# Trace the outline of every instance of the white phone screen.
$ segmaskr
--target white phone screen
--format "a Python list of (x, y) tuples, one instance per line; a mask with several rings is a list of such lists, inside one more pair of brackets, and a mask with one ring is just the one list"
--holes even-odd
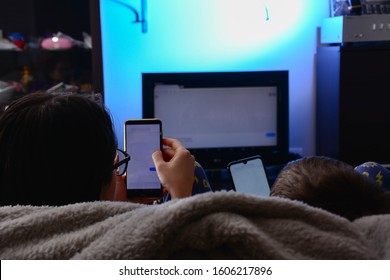
[(132, 157), (128, 164), (126, 175), (127, 185), (127, 189), (160, 189), (161, 187), (154, 164), (152, 157), (152, 155), (156, 150), (160, 150), (160, 143), (161, 139), (160, 130), (160, 125), (156, 123), (157, 124), (126, 124), (126, 151)]
[(255, 158), (253, 159), (244, 160), (232, 163), (229, 167), (232, 178), (236, 191), (251, 194), (262, 196), (269, 196), (270, 192), (270, 188), (265, 171), (265, 168), (261, 159), (262, 158)]

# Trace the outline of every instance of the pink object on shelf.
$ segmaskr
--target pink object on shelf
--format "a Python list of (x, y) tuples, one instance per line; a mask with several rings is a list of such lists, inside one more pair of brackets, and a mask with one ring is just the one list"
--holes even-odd
[(72, 47), (73, 46), (72, 41), (67, 38), (54, 36), (49, 38), (44, 39), (41, 43), (41, 47), (45, 49), (55, 50), (58, 49), (68, 49)]

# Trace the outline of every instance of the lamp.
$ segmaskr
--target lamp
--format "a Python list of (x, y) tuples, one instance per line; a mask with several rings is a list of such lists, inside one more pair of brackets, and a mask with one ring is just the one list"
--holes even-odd
[(135, 15), (135, 20), (131, 23), (141, 23), (142, 25), (142, 33), (146, 33), (147, 31), (146, 12), (146, 0), (140, 0), (141, 2), (141, 11), (139, 15), (138, 11), (135, 8), (130, 5), (118, 0), (110, 0), (125, 7), (131, 10)]

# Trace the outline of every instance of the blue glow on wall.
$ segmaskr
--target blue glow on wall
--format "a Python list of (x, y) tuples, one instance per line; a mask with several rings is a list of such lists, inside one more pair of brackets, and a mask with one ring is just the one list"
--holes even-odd
[[(111, 0), (100, 0), (101, 13), (105, 100), (114, 118), (120, 147), (123, 146), (123, 124), (125, 119), (142, 117), (141, 72), (238, 71), (273, 70), (290, 70), (290, 145), (302, 147), (310, 153), (314, 150), (314, 141), (306, 139), (314, 136), (313, 123), (308, 124), (308, 128), (302, 128), (302, 121), (312, 118), (314, 102), (314, 58), (316, 43), (317, 30), (322, 18), (328, 16), (329, 2), (325, 0), (198, 0), (147, 0), (147, 32), (142, 34), (141, 25), (133, 24), (134, 12)], [(141, 0), (121, 0), (138, 10)]]

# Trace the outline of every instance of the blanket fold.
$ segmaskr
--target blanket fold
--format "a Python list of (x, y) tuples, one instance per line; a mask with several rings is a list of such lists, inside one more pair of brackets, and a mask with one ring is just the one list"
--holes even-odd
[[(26, 206), (0, 207), (0, 259), (376, 259), (389, 256), (385, 249), (378, 250), (379, 245), (374, 242), (373, 230), (364, 230), (368, 222), (352, 223), (345, 219), (322, 210), (301, 203), (279, 198), (262, 198), (239, 193), (221, 192), (200, 194), (189, 198), (170, 201), (164, 204), (147, 206), (138, 204), (113, 202), (99, 202), (83, 203), (58, 207), (36, 207)], [(388, 242), (382, 233), (381, 242)]]

